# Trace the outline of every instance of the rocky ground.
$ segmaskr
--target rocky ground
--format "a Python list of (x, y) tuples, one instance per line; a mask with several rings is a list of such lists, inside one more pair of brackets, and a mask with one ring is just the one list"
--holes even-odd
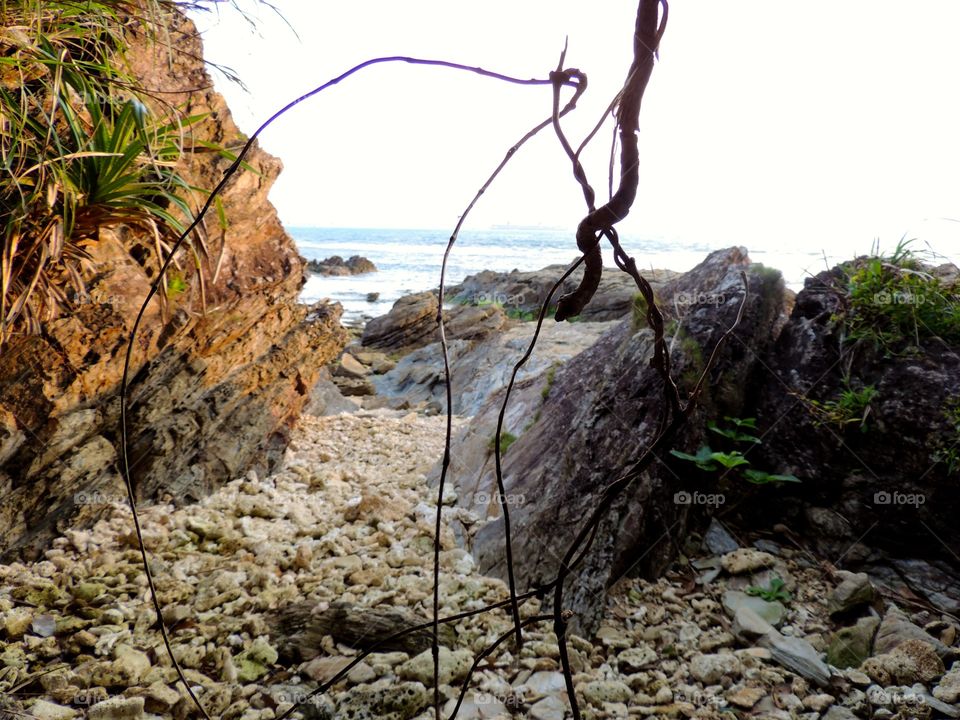
[[(143, 529), (175, 654), (212, 717), (272, 720), (358, 654), (343, 642), (346, 628), (327, 624), (327, 634), (301, 634), (278, 620), (289, 607), (311, 607), (317, 619), (343, 607), (359, 613), (403, 608), (407, 618), (426, 617), (431, 604), (434, 504), (423, 477), (442, 451), (444, 418), (384, 410), (302, 420), (281, 470), (268, 478), (240, 478), (196, 506), (142, 508)], [(781, 536), (746, 543), (715, 523), (704, 538), (689, 537), (685, 556), (656, 583), (627, 578), (611, 589), (602, 626), (595, 639), (570, 638), (574, 677), (585, 718), (729, 717), (818, 720), (960, 717), (960, 651), (957, 619), (920, 608), (907, 614), (879, 596), (866, 577), (836, 572)], [(127, 507), (116, 501), (111, 517), (88, 531), (68, 531), (36, 564), (0, 566), (0, 685), (3, 718), (92, 718), (199, 717), (178, 684), (155, 627)], [(481, 664), (458, 717), (563, 719), (566, 706), (555, 638), (547, 622), (532, 627), (520, 652), (505, 642)], [(429, 718), (431, 660), (422, 645), (368, 655), (327, 696), (300, 707), (302, 718)], [(453, 614), (506, 598), (503, 582), (482, 577), (446, 527), (442, 536), (441, 614)], [(475, 653), (510, 628), (508, 617), (498, 611), (458, 622), (444, 640), (441, 674), (446, 718)], [(466, 510), (445, 508), (463, 524), (474, 521)], [(362, 632), (350, 644), (365, 646)]]

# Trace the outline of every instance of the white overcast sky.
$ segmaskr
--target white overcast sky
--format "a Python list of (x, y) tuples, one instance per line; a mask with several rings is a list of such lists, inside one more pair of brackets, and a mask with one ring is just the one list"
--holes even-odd
[[(942, 252), (956, 256), (960, 248), (960, 1), (837, 0), (833, 2), (675, 0), (641, 115), (641, 190), (625, 231), (639, 235), (769, 244), (851, 245), (865, 251), (876, 236), (890, 246), (904, 233), (932, 242)], [(519, 87), (455, 71), (397, 64), (370, 68), (299, 106), (262, 135), (262, 144), (286, 166), (271, 196), (286, 224), (335, 227), (449, 228), (510, 145), (550, 111), (550, 88)], [(396, 54), (447, 59), (523, 77), (546, 77), (569, 36), (567, 65), (587, 72), (590, 88), (565, 125), (576, 141), (594, 124), (624, 78), (630, 57), (635, 0), (605, 0), (365, 1), (274, 0), (298, 37), (270, 11), (245, 3), (260, 20), (255, 32), (231, 9), (200, 18), (208, 59), (236, 69), (250, 93), (217, 79), (246, 133), (286, 102), (369, 57)], [(575, 227), (585, 206), (555, 137), (548, 129), (522, 149), (477, 207), (467, 227), (504, 223)], [(604, 197), (610, 136), (609, 125), (586, 157), (588, 176)]]

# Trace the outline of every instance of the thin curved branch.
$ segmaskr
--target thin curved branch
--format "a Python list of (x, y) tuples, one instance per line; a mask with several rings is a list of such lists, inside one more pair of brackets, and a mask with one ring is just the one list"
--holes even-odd
[(394, 62), (441, 67), (464, 71), (511, 83), (525, 85), (551, 85), (553, 80), (523, 79), (483, 69), (446, 61), (402, 56), (386, 56), (365, 61), (295, 99), (273, 114), (255, 130), (205, 201), (198, 214), (173, 244), (146, 296), (135, 319), (127, 345), (120, 387), (121, 472), (130, 504), (143, 567), (164, 645), (180, 682), (205, 720), (211, 720), (209, 715), (193, 691), (173, 653), (168, 632), (162, 617), (162, 611), (142, 537), (142, 532), (136, 508), (135, 492), (130, 469), (127, 412), (129, 374), (135, 339), (149, 304), (157, 293), (162, 279), (184, 241), (199, 225), (217, 197), (238, 169), (258, 136), (277, 119), (304, 101), (339, 83), (361, 70), (374, 65)]
[[(442, 500), (449, 463), (452, 438), (452, 380), (449, 364), (449, 354), (443, 317), (446, 271), (450, 254), (468, 215), (481, 197), (521, 146), (555, 120), (552, 116), (534, 127), (509, 149), (493, 172), (480, 188), (461, 215), (447, 244), (442, 261), (437, 316), (444, 367), (445, 389), (447, 404), (447, 415), (445, 429), (445, 444), (438, 489), (437, 514), (434, 543), (434, 578), (433, 615), (436, 621), (439, 609), (439, 564)], [(502, 414), (495, 440), (498, 495), (505, 522), (505, 536), (508, 573), (508, 581), (517, 645), (522, 647), (522, 634), (513, 568), (512, 547), (509, 515), (500, 467)], [(438, 628), (435, 621), (431, 646), (434, 664), (434, 700), (435, 714), (439, 719), (439, 643)], [(575, 109), (577, 101), (586, 88), (585, 76), (582, 81), (574, 84), (575, 92), (562, 111), (553, 115), (565, 114)]]

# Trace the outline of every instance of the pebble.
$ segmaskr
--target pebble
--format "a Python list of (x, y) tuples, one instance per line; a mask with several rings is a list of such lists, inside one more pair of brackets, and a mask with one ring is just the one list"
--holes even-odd
[(528, 712), (527, 716), (533, 720), (564, 720), (566, 716), (567, 703), (556, 696), (548, 696), (538, 701), (531, 706)]
[(578, 688), (585, 700), (596, 707), (603, 707), (605, 703), (613, 703), (624, 702), (630, 699), (633, 694), (629, 687), (623, 681), (597, 680), (585, 684)]
[[(270, 720), (288, 710), (294, 700), (350, 662), (356, 652), (328, 636), (316, 638), (305, 662), (294, 661), (270, 624), (278, 608), (307, 600), (324, 609), (337, 600), (423, 609), (430, 605), (436, 497), (423, 478), (441, 453), (445, 418), (381, 411), (303, 419), (282, 465), (268, 478), (249, 473), (189, 508), (143, 507), (141, 519), (175, 652), (211, 714), (229, 720)], [(871, 710), (864, 691), (871, 679), (861, 670), (845, 670), (850, 690), (813, 691), (795, 672), (817, 684), (830, 673), (808, 640), (833, 630), (824, 602), (831, 589), (814, 570), (803, 569), (785, 551), (775, 558), (769, 546), (734, 548), (709, 548), (721, 556), (691, 562), (718, 575), (689, 587), (677, 579), (626, 579), (612, 588), (609, 609), (596, 638), (569, 637), (568, 650), (585, 718), (690, 716), (726, 704), (772, 720), (789, 718), (851, 720), (846, 708)], [(33, 708), (51, 720), (76, 718), (75, 700), (82, 699), (91, 720), (192, 717), (155, 627), (127, 514), (119, 507), (87, 531), (72, 531), (55, 543), (48, 563), (0, 566), (0, 692), (4, 692), (12, 669), (21, 678), (63, 662), (73, 669), (41, 676)], [(549, 622), (525, 629), (524, 651), (514, 654), (505, 642), (476, 673), (460, 717), (495, 720), (516, 709), (537, 720), (561, 720), (569, 713), (558, 647)], [(428, 720), (433, 670), (430, 650), (411, 656), (402, 652), (373, 653), (348, 672), (327, 697), (308, 708), (307, 720), (334, 717), (362, 719)], [(457, 546), (446, 527), (441, 558), (441, 614), (458, 612), (507, 598), (505, 583), (480, 576), (471, 555)], [(510, 628), (508, 614), (494, 613), (457, 622), (458, 645), (441, 649), (441, 680), (454, 686), (466, 675), (477, 650)], [(805, 597), (774, 604), (738, 591), (767, 572), (794, 573)], [(932, 703), (955, 704), (959, 671), (930, 682)], [(787, 622), (794, 637), (779, 634), (771, 623)], [(444, 520), (462, 516), (455, 508), (445, 509)], [(928, 625), (942, 637), (943, 625)]]
[(63, 706), (42, 699), (34, 702), (29, 708), (29, 712), (30, 716), (39, 720), (70, 720), (78, 715), (78, 711), (72, 708)]
[(752, 708), (767, 694), (765, 689), (754, 687), (742, 687), (727, 694), (726, 698), (729, 703), (738, 707), (748, 710)]
[(144, 708), (144, 697), (125, 698), (121, 697), (115, 697), (103, 701), (91, 706), (87, 713), (88, 720), (137, 720), (143, 716)]
[(706, 684), (713, 684), (719, 681), (723, 676), (734, 677), (739, 676), (741, 669), (741, 663), (735, 655), (728, 653), (718, 654), (701, 654), (694, 656), (690, 662), (690, 674), (697, 680)]
[(960, 703), (960, 660), (953, 663), (952, 669), (943, 676), (934, 688), (932, 693), (935, 698), (943, 702), (950, 703)]
[(32, 632), (40, 637), (46, 638), (53, 636), (56, 630), (56, 620), (53, 615), (47, 614), (41, 614), (33, 618), (31, 624)]
[(769, 567), (777, 560), (774, 555), (751, 548), (740, 548), (722, 556), (721, 563), (724, 570), (728, 573), (734, 575), (749, 573)]
[(804, 707), (817, 712), (822, 712), (837, 700), (833, 695), (823, 693), (809, 695), (803, 698), (802, 702)]

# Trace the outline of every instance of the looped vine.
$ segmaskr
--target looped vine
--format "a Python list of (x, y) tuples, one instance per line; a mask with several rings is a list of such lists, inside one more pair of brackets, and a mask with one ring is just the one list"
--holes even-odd
[[(396, 62), (452, 68), (516, 84), (553, 86), (552, 115), (533, 127), (514, 144), (462, 213), (443, 253), (437, 319), (445, 372), (447, 411), (444, 454), (441, 464), (434, 543), (433, 608), (431, 620), (381, 639), (359, 654), (339, 672), (277, 718), (285, 720), (303, 704), (328, 691), (371, 652), (406, 635), (430, 628), (434, 669), (433, 712), (440, 719), (439, 626), (498, 609), (510, 610), (513, 627), (484, 648), (476, 657), (459, 692), (451, 719), (458, 713), (478, 664), (511, 636), (519, 649), (523, 641), (523, 627), (552, 620), (557, 639), (566, 688), (574, 718), (580, 719), (565, 633), (573, 613), (563, 606), (564, 587), (593, 544), (601, 521), (613, 504), (656, 459), (690, 415), (720, 348), (742, 319), (746, 292), (735, 320), (715, 346), (692, 392), (684, 403), (671, 376), (670, 356), (664, 337), (664, 320), (650, 285), (622, 247), (615, 225), (629, 213), (636, 198), (639, 182), (639, 151), (637, 137), (640, 105), (666, 25), (668, 9), (667, 0), (640, 0), (634, 35), (634, 57), (625, 84), (576, 151), (567, 140), (559, 121), (575, 107), (587, 87), (587, 76), (578, 69), (563, 68), (565, 49), (557, 68), (547, 78), (526, 80), (456, 63), (399, 56), (377, 58), (366, 61), (291, 102), (269, 117), (248, 139), (191, 224), (171, 248), (158, 277), (162, 276), (182, 242), (195, 228), (227, 184), (262, 131), (295, 106), (365, 68), (379, 63)], [(495, 437), (495, 467), (500, 505), (504, 520), (509, 599), (480, 608), (443, 618), (439, 617), (439, 560), (444, 488), (450, 464), (452, 433), (452, 379), (443, 318), (444, 287), (448, 259), (467, 216), (510, 159), (531, 138), (550, 125), (572, 164), (573, 176), (582, 189), (588, 212), (577, 227), (576, 240), (580, 255), (557, 280), (542, 303), (528, 349), (514, 366), (500, 409)], [(576, 290), (559, 298), (555, 319), (559, 321), (580, 315), (598, 288), (603, 271), (600, 243), (604, 237), (610, 242), (617, 267), (632, 277), (646, 301), (646, 319), (654, 334), (654, 351), (650, 363), (663, 380), (665, 407), (660, 427), (653, 441), (605, 490), (564, 554), (555, 578), (518, 593), (514, 576), (510, 522), (503, 479), (501, 437), (505, 412), (519, 371), (533, 353), (552, 299), (567, 278), (582, 264), (585, 272)], [(120, 389), (121, 472), (125, 482), (149, 590), (167, 653), (192, 702), (206, 720), (211, 718), (194, 693), (172, 651), (142, 537), (128, 455), (127, 407), (129, 374), (135, 338), (146, 310), (160, 286), (156, 279), (142, 305), (129, 339)], [(621, 147), (619, 185), (606, 204), (595, 207), (595, 194), (579, 158), (583, 150), (595, 136), (611, 111), (615, 111), (617, 132)], [(520, 606), (532, 599), (543, 600), (553, 592), (552, 612), (520, 620)], [(560, 91), (572, 87), (574, 95), (560, 108)]]

